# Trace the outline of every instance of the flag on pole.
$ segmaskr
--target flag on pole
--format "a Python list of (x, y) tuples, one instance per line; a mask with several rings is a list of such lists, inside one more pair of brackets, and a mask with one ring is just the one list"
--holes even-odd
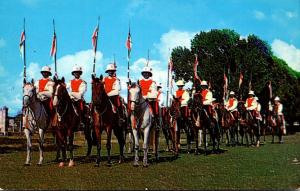
[(240, 72), (239, 83), (239, 88), (240, 88), (243, 80), (243, 76), (242, 72)]
[(272, 94), (272, 88), (271, 81), (269, 81), (269, 86), (268, 84), (269, 92), (269, 99), (271, 99), (273, 95)]
[(130, 29), (129, 27), (128, 37), (126, 43), (126, 47), (128, 50), (130, 52), (132, 48), (132, 43)]
[(225, 99), (227, 94), (228, 88), (228, 79), (225, 73), (224, 74), (224, 90), (223, 99)]
[(24, 51), (25, 37), (25, 32), (24, 30), (21, 34), (19, 47), (20, 49), (20, 53), (22, 58), (24, 58)]
[(200, 80), (200, 79), (197, 73), (198, 60), (198, 56), (199, 55), (195, 54), (195, 58), (194, 67), (194, 77), (199, 80)]
[(168, 69), (169, 67), (169, 72), (171, 72), (175, 69), (173, 69), (173, 65), (172, 58), (169, 59), (169, 63), (168, 67), (169, 65)]
[(94, 31), (92, 37), (92, 44), (94, 52), (96, 52), (96, 51), (97, 47), (96, 49), (98, 37), (99, 27), (99, 26), (98, 24)]
[(57, 43), (56, 34), (54, 31), (52, 42), (50, 54), (51, 57), (54, 57), (56, 55), (57, 47)]

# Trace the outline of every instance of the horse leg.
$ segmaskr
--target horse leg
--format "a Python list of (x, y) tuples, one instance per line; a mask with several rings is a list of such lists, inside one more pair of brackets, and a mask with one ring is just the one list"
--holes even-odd
[(156, 161), (159, 161), (159, 153), (158, 149), (159, 145), (159, 134), (160, 132), (158, 126), (155, 130), (155, 155)]
[(44, 131), (43, 129), (39, 129), (39, 148), (40, 156), (39, 160), (38, 165), (42, 165), (43, 161), (43, 154), (44, 146), (43, 148), (44, 140)]
[(111, 158), (111, 142), (112, 128), (108, 128), (110, 129), (107, 131), (107, 143), (106, 145), (108, 157), (107, 155), (107, 165), (110, 166), (112, 165)]
[(194, 128), (194, 132), (195, 146), (195, 155), (198, 155), (199, 153), (199, 143), (198, 134), (199, 132), (197, 128), (195, 126)]
[(74, 133), (71, 129), (68, 133), (69, 140), (68, 141), (68, 145), (70, 156), (70, 160), (68, 166), (71, 167), (75, 166), (74, 159), (74, 155), (73, 150), (74, 146), (73, 145), (74, 137)]
[(167, 147), (166, 147), (165, 151), (169, 151), (169, 139), (168, 130), (166, 126), (167, 125), (162, 125), (162, 127), (163, 135), (164, 135)]
[(27, 166), (29, 166), (31, 162), (32, 152), (32, 147), (31, 138), (31, 134), (29, 129), (25, 128), (24, 131), (27, 141), (27, 155), (26, 160), (24, 165)]
[(96, 140), (97, 148), (97, 157), (95, 166), (98, 167), (99, 167), (101, 160), (101, 135), (102, 131), (100, 129), (100, 125), (99, 127), (98, 125), (94, 127), (96, 135), (97, 141)]
[(226, 146), (230, 146), (230, 138), (229, 133), (230, 135), (229, 129), (227, 129), (225, 130), (226, 138)]
[(119, 164), (123, 163), (124, 161), (124, 154), (125, 142), (125, 138), (124, 133), (123, 131), (119, 129), (115, 129), (114, 132), (114, 133), (118, 140), (119, 146), (120, 155), (119, 158)]
[(257, 122), (257, 126), (256, 139), (257, 139), (256, 142), (256, 147), (259, 147), (260, 145), (260, 130), (261, 132), (260, 122), (258, 118)]
[(92, 131), (89, 127), (88, 125), (87, 128), (86, 126), (84, 133), (85, 131), (85, 136), (87, 143), (88, 148), (87, 149), (86, 158), (90, 157), (91, 155), (92, 146), (93, 138)]
[(198, 132), (199, 133), (198, 138), (199, 139), (198, 143), (198, 147), (201, 147), (203, 138), (202, 132), (204, 131), (201, 129), (199, 129)]
[(143, 148), (144, 152), (143, 163), (143, 167), (147, 167), (149, 166), (148, 162), (148, 158), (147, 154), (148, 156), (149, 140), (150, 130), (150, 126), (149, 126), (145, 128), (144, 131), (144, 137)]
[(208, 129), (203, 129), (203, 135), (204, 139), (203, 137), (204, 143), (204, 150), (206, 156), (207, 154), (207, 134), (206, 130)]
[(132, 130), (134, 138), (134, 155), (135, 153), (133, 165), (134, 166), (136, 167), (139, 166), (139, 162), (138, 164), (139, 158), (138, 154), (139, 150), (139, 134), (136, 128), (133, 128)]

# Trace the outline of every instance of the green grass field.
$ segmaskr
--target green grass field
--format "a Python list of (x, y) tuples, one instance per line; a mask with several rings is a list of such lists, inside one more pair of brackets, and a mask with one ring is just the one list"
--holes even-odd
[[(140, 167), (136, 168), (132, 166), (132, 154), (126, 154), (126, 162), (122, 164), (117, 163), (118, 145), (113, 145), (114, 164), (110, 167), (106, 166), (104, 161), (100, 167), (94, 167), (94, 160), (84, 160), (84, 156), (86, 151), (86, 147), (82, 139), (78, 135), (76, 143), (79, 147), (75, 151), (75, 157), (76, 166), (72, 168), (67, 167), (59, 168), (57, 163), (51, 162), (55, 157), (55, 151), (49, 151), (45, 153), (45, 161), (44, 165), (40, 167), (36, 165), (38, 158), (38, 152), (34, 151), (32, 166), (25, 167), (23, 164), (25, 160), (26, 154), (24, 146), (19, 147), (12, 145), (0, 145), (1, 150), (0, 157), (0, 188), (5, 189), (70, 189), (74, 190), (83, 189), (171, 189), (296, 189), (300, 187), (300, 163), (292, 161), (296, 158), (300, 161), (300, 133), (285, 136), (285, 144), (270, 144), (270, 136), (267, 137), (267, 143), (258, 148), (254, 147), (247, 148), (243, 146), (233, 147), (227, 147), (223, 145), (220, 147), (226, 151), (221, 154), (200, 155), (188, 154), (183, 152), (178, 159), (173, 158), (171, 153), (163, 151), (165, 145), (161, 145), (160, 162), (154, 162), (153, 158), (150, 154), (150, 166), (147, 168)], [(104, 144), (103, 149), (104, 156), (106, 156), (106, 149)], [(94, 155), (97, 151), (93, 149)]]

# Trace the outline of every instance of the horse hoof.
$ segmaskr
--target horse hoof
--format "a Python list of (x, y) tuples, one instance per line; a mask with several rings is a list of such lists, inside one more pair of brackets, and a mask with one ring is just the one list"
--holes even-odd
[(68, 167), (74, 167), (75, 165), (74, 161), (72, 160), (71, 160), (68, 165)]
[(64, 167), (64, 162), (60, 162), (59, 165), (59, 167)]
[(133, 164), (134, 167), (138, 167), (139, 165), (139, 164), (136, 160)]
[(121, 157), (118, 162), (120, 164), (124, 162), (124, 157)]
[(25, 163), (24, 166), (30, 166), (30, 163)]
[(37, 166), (41, 167), (42, 165), (42, 163), (37, 163)]
[(93, 166), (95, 167), (99, 167), (100, 165), (101, 164), (97, 163)]
[(143, 167), (145, 168), (149, 167), (149, 164), (147, 163), (143, 163)]
[(108, 162), (107, 162), (106, 166), (111, 167), (112, 166), (112, 162), (110, 161)]

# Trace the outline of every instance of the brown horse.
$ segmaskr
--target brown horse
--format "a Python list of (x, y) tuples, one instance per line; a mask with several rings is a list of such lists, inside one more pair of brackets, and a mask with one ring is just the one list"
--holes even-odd
[(221, 105), (219, 109), (221, 118), (220, 119), (219, 118), (221, 127), (226, 136), (227, 142), (226, 144), (229, 146), (233, 146), (240, 141), (238, 139), (238, 134), (237, 121), (233, 113), (225, 109), (224, 105)]
[(170, 115), (170, 109), (166, 107), (162, 107), (161, 110), (161, 117), (162, 125), (161, 123), (162, 129), (162, 131), (164, 135), (166, 143), (166, 151), (170, 151), (170, 141), (172, 141), (172, 139), (170, 129), (170, 123), (169, 123), (171, 118)]
[(258, 148), (260, 143), (260, 138), (259, 121), (260, 120), (256, 119), (254, 111), (248, 111), (244, 105), (244, 103), (243, 101), (239, 101), (238, 105), (239, 113), (240, 113), (239, 120), (239, 124), (243, 133), (242, 140), (242, 144), (243, 142), (243, 137), (247, 138), (246, 139), (246, 146), (249, 146), (249, 140), (251, 143), (251, 145), (257, 144), (256, 145)]
[[(275, 134), (276, 135), (277, 135), (279, 139), (279, 143), (283, 144), (283, 124), (284, 126), (283, 121), (284, 121), (282, 117), (283, 116), (279, 116), (273, 111), (269, 111), (267, 117), (267, 125), (271, 127), (272, 131), (271, 130), (272, 138), (272, 143), (274, 143)], [(276, 106), (274, 106), (274, 110), (276, 111), (277, 110)]]
[(55, 126), (56, 137), (57, 139), (58, 149), (62, 151), (62, 160), (59, 165), (60, 167), (64, 166), (64, 163), (66, 159), (66, 153), (67, 147), (68, 147), (70, 154), (70, 158), (69, 167), (74, 165), (73, 153), (73, 149), (74, 131), (78, 128), (80, 121), (80, 119), (73, 106), (72, 101), (67, 91), (64, 77), (60, 80), (55, 77), (54, 76), (54, 81), (55, 83), (54, 88), (53, 105), (55, 109), (57, 117), (58, 117), (58, 124), (56, 128)]
[(172, 150), (175, 155), (178, 156), (179, 152), (180, 144), (180, 130), (178, 127), (178, 122), (177, 124), (178, 119), (181, 115), (180, 106), (181, 105), (180, 100), (179, 98), (173, 97), (172, 103), (168, 113), (169, 115), (168, 119), (170, 124), (169, 126), (171, 138), (172, 144)]
[[(207, 134), (210, 134), (210, 136), (213, 142), (213, 152), (218, 152), (219, 150), (219, 146), (220, 140), (218, 122), (214, 119), (210, 119), (208, 112), (203, 108), (202, 99), (202, 97), (200, 93), (196, 93), (195, 95), (194, 93), (194, 98), (192, 104), (192, 117), (193, 125), (194, 137), (196, 144), (195, 155), (199, 154), (199, 144), (198, 136), (199, 130), (202, 130), (203, 134), (204, 146), (204, 151), (206, 155), (207, 153)], [(217, 145), (217, 149), (216, 151), (216, 147)]]
[(96, 166), (100, 166), (101, 156), (100, 157), (101, 149), (101, 135), (104, 130), (107, 134), (107, 145), (106, 143), (107, 151), (107, 163), (109, 167), (112, 164), (111, 159), (111, 142), (112, 130), (114, 130), (114, 133), (118, 140), (119, 145), (120, 149), (120, 156), (119, 163), (122, 163), (124, 159), (124, 151), (123, 153), (125, 143), (124, 136), (124, 132), (122, 128), (123, 127), (119, 127), (117, 115), (113, 110), (112, 102), (110, 100), (104, 89), (103, 77), (101, 74), (100, 78), (96, 78), (93, 74), (92, 77), (92, 109), (93, 127), (96, 135), (97, 141), (97, 155)]

